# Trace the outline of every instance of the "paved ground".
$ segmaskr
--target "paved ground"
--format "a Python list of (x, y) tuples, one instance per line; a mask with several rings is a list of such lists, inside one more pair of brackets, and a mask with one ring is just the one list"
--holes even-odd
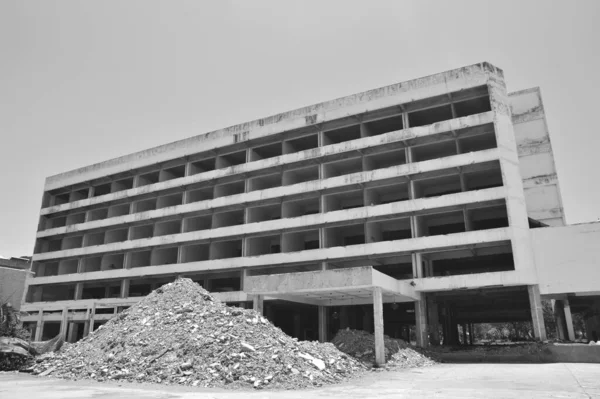
[(457, 398), (600, 398), (600, 364), (440, 364), (433, 367), (394, 372), (372, 373), (356, 382), (325, 388), (305, 391), (229, 391), (168, 387), (155, 385), (109, 384), (83, 381), (74, 382), (10, 373), (0, 373), (0, 398), (69, 399), (97, 398), (102, 399), (132, 398), (147, 399), (210, 399), (238, 398), (243, 395), (245, 399), (271, 398), (282, 399), (309, 398)]

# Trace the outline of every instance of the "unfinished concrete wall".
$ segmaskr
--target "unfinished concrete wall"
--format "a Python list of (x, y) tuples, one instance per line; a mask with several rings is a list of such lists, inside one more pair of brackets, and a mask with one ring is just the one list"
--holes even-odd
[(0, 304), (8, 302), (16, 309), (20, 309), (21, 302), (25, 286), (25, 281), (28, 274), (27, 270), (5, 267), (0, 265)]
[(552, 228), (542, 228), (530, 230), (540, 286), (541, 295), (572, 293), (578, 294), (591, 293), (600, 294), (600, 223), (589, 223), (585, 224)]
[(561, 226), (565, 224), (565, 220), (554, 157), (540, 90), (536, 87), (510, 94), (513, 126), (517, 143), (521, 173), (523, 181), (528, 213), (529, 217), (552, 226)]

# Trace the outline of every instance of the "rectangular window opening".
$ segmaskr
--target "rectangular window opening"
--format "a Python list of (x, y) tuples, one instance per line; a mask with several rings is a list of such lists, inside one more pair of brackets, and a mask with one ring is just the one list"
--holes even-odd
[(314, 134), (298, 138), (292, 140), (288, 140), (283, 142), (283, 153), (286, 154), (298, 152), (316, 148), (318, 147), (318, 134)]

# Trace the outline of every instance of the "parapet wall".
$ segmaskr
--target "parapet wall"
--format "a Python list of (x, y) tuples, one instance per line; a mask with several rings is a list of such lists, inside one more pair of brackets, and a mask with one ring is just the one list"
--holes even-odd
[(242, 141), (254, 140), (274, 134), (304, 128), (353, 115), (385, 108), (485, 84), (491, 73), (501, 78), (503, 74), (501, 70), (487, 63), (481, 63), (446, 72), (384, 87), (283, 113), (185, 139), (53, 176), (47, 178), (45, 186), (46, 191), (163, 162), (170, 160), (237, 144)]

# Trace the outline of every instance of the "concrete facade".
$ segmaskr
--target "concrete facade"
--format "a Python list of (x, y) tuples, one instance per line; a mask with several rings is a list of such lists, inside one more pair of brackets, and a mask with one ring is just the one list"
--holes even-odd
[(539, 88), (507, 94), (502, 71), (486, 62), (318, 104), (187, 139), (47, 178), (32, 269), (23, 305), (39, 339), (57, 331), (73, 342), (159, 286), (180, 276), (192, 278), (225, 302), (255, 308), (288, 333), (302, 339), (327, 339), (344, 326), (375, 331), (380, 344), (382, 334), (408, 338), (412, 329), (422, 347), (438, 339), (431, 326), (441, 326), (444, 343), (458, 343), (457, 326), (487, 321), (531, 320), (537, 338), (546, 338), (539, 298), (548, 294), (571, 295), (573, 291), (561, 291), (561, 282), (543, 280), (545, 263), (535, 250), (538, 240), (531, 227), (565, 225), (552, 151)]

